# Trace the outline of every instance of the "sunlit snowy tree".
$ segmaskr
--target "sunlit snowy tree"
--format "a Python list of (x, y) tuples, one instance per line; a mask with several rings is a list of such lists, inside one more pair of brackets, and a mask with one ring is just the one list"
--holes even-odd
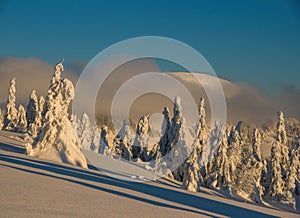
[(104, 124), (101, 128), (100, 141), (99, 146), (98, 153), (102, 154), (106, 154), (110, 150), (109, 146), (108, 137), (108, 127), (105, 125)]
[(35, 121), (37, 114), (39, 110), (39, 104), (35, 89), (34, 91), (33, 89), (30, 95), (29, 100), (27, 107), (26, 115), (28, 126), (30, 126)]
[(112, 153), (115, 157), (122, 158), (126, 160), (130, 160), (133, 158), (132, 149), (132, 145), (133, 141), (132, 136), (132, 131), (130, 125), (124, 121), (122, 126), (116, 137), (114, 139), (112, 149)]
[(162, 128), (162, 132), (163, 134), (159, 142), (160, 148), (160, 152), (163, 156), (164, 155), (170, 150), (167, 146), (169, 145), (170, 138), (169, 140), (169, 134), (171, 126), (170, 118), (169, 115), (169, 111), (168, 107), (165, 107), (163, 111), (164, 119), (163, 118)]
[(26, 149), (26, 153), (31, 156), (37, 156), (46, 159), (54, 160), (59, 162), (63, 162), (87, 168), (87, 162), (84, 155), (80, 150), (76, 135), (69, 117), (70, 117), (69, 111), (68, 113), (70, 103), (74, 97), (74, 88), (72, 82), (67, 79), (63, 79), (61, 75), (63, 68), (62, 62), (61, 62), (55, 66), (54, 73), (50, 82), (50, 86), (48, 90), (43, 112), (43, 125), (40, 133), (32, 145), (27, 144)]
[(281, 153), (280, 143), (277, 141), (273, 143), (271, 150), (271, 155), (270, 164), (269, 177), (270, 181), (269, 186), (269, 194), (272, 200), (280, 201), (282, 199), (284, 183), (282, 177), (281, 167), (280, 163), (281, 161), (280, 159)]
[(10, 82), (9, 93), (7, 101), (5, 117), (4, 122), (4, 128), (9, 131), (14, 131), (17, 127), (18, 112), (16, 108), (16, 79), (14, 78), (10, 80)]
[(26, 113), (25, 109), (21, 104), (18, 109), (18, 113), (17, 128), (18, 131), (23, 133), (27, 131), (27, 124)]

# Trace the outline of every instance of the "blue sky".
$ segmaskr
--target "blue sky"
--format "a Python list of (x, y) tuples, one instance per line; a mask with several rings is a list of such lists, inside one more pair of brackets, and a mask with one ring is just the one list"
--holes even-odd
[(265, 90), (275, 90), (278, 85), (290, 85), (300, 89), (300, 3), (296, 0), (272, 0), (218, 1), (214, 0), (206, 1), (85, 1), (12, 1), (0, 1), (0, 57), (35, 57), (55, 64), (61, 57), (65, 58), (67, 63), (78, 61), (87, 62), (103, 49), (115, 43), (125, 39), (138, 36), (153, 35), (169, 37), (182, 41), (198, 50), (212, 65), (219, 76), (233, 80), (252, 84)]

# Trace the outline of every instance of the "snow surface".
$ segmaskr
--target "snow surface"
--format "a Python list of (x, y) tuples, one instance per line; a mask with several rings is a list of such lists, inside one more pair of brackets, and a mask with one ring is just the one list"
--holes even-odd
[[(102, 172), (91, 166), (87, 169), (65, 164), (60, 164), (31, 157), (24, 155), (25, 136), (21, 134), (0, 131), (0, 217), (108, 217), (213, 217), (299, 217), (299, 214), (284, 211), (272, 208), (263, 207), (248, 203), (225, 198), (223, 194), (209, 189), (201, 188), (201, 192), (193, 193), (180, 189), (180, 183), (167, 179), (137, 183), (119, 179), (114, 177), (110, 177), (108, 166), (118, 166), (118, 171), (113, 171), (121, 175), (128, 170), (128, 162), (117, 160), (102, 156), (93, 152), (89, 153), (99, 155), (99, 167), (102, 167)], [(133, 177), (146, 180), (147, 176), (140, 166), (141, 171), (126, 175), (128, 178)]]

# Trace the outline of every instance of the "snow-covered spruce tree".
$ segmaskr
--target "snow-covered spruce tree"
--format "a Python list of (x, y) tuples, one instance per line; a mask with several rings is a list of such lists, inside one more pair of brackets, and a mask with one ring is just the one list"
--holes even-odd
[(15, 105), (16, 103), (16, 79), (14, 78), (10, 80), (10, 82), (9, 93), (6, 108), (6, 112), (4, 122), (4, 128), (9, 131), (13, 131), (17, 128), (17, 124), (18, 112)]
[(42, 125), (42, 114), (44, 109), (45, 101), (44, 97), (41, 95), (39, 99), (39, 104), (37, 105), (39, 105), (36, 118), (35, 119), (34, 123), (36, 131), (36, 134), (40, 132)]
[(171, 127), (168, 132), (168, 139), (169, 137), (168, 143), (166, 146), (167, 150), (167, 154), (177, 142), (179, 138), (183, 120), (182, 108), (181, 104), (181, 100), (179, 96), (176, 96), (174, 102), (173, 113), (173, 117), (171, 120)]
[[(293, 149), (291, 153), (291, 163), (293, 160), (293, 158), (296, 158), (295, 163), (296, 173), (295, 190), (295, 194), (298, 196), (300, 196), (300, 140), (299, 136), (294, 140), (293, 145)], [(293, 155), (294, 153), (294, 157)], [(298, 156), (298, 160), (297, 158)]]
[(17, 131), (19, 131), (19, 132), (23, 133), (27, 131), (27, 124), (26, 113), (25, 109), (21, 104), (18, 109), (18, 116), (17, 127)]
[(194, 149), (189, 159), (184, 163), (184, 167), (183, 168), (185, 169), (183, 173), (183, 180), (181, 188), (194, 192), (195, 192), (199, 191), (200, 187), (199, 170), (198, 159), (199, 159), (197, 154)]
[(118, 158), (122, 158), (126, 160), (130, 160), (133, 158), (132, 151), (132, 141), (133, 143), (132, 135), (132, 131), (130, 125), (124, 121), (122, 126), (116, 137), (114, 139), (112, 149), (112, 154), (116, 157)]
[(264, 168), (264, 165), (261, 159), (260, 155), (257, 155), (257, 150), (255, 149), (260, 149), (260, 144), (259, 140), (260, 136), (260, 132), (254, 131), (253, 136), (254, 140), (252, 144), (244, 143), (242, 147), (241, 163), (237, 164), (236, 173), (237, 175), (234, 188), (237, 193), (245, 197), (245, 198), (249, 198), (262, 205), (263, 200), (262, 198), (264, 190), (262, 184), (262, 176)]
[[(205, 107), (204, 99), (200, 97), (199, 110), (199, 115), (196, 126), (196, 138), (194, 141), (192, 148), (192, 152), (189, 156), (185, 163), (181, 167), (183, 171), (183, 186), (181, 187), (193, 189), (189, 191), (200, 189), (198, 188), (200, 187), (195, 187), (196, 184), (199, 185), (203, 183), (204, 179), (203, 179), (207, 174), (207, 168), (206, 168), (208, 160), (207, 161), (208, 155), (206, 154), (208, 154), (205, 146), (206, 142), (205, 131), (205, 110), (204, 105)], [(193, 184), (193, 188), (189, 187), (186, 183)], [(196, 179), (197, 182), (193, 182), (190, 178)], [(197, 176), (194, 175), (196, 168), (197, 170)], [(191, 173), (191, 175), (188, 174)]]
[(35, 89), (34, 91), (33, 89), (30, 95), (29, 100), (27, 107), (26, 115), (28, 126), (30, 126), (35, 121), (37, 114), (39, 110), (39, 104)]
[(164, 155), (170, 150), (167, 146), (169, 143), (169, 134), (171, 126), (170, 118), (169, 115), (169, 111), (168, 107), (164, 107), (163, 113), (164, 117), (164, 119), (162, 125), (162, 131), (163, 135), (160, 140), (159, 143), (160, 148), (160, 152), (163, 156)]
[(281, 160), (280, 164), (281, 164), (282, 175), (284, 180), (286, 179), (286, 176), (289, 164), (289, 149), (287, 143), (287, 137), (286, 132), (285, 121), (283, 112), (279, 111), (281, 112), (278, 112), (277, 131), (277, 141), (279, 142), (280, 146), (280, 151), (281, 155), (280, 156)]
[(42, 113), (44, 109), (45, 101), (44, 97), (41, 95), (39, 99), (39, 109), (40, 115)]
[(284, 183), (282, 178), (281, 165), (280, 166), (281, 158), (281, 153), (280, 143), (277, 141), (273, 143), (271, 150), (271, 157), (270, 161), (269, 178), (270, 182), (269, 183), (269, 195), (271, 199), (277, 201), (281, 201), (283, 195), (283, 191)]
[(222, 142), (222, 136), (224, 129), (223, 131), (224, 126), (218, 124), (218, 122), (216, 122), (215, 121), (214, 126), (211, 130), (209, 136), (209, 146), (210, 148), (208, 152), (207, 151), (208, 159), (209, 161), (207, 165), (207, 169), (210, 173), (211, 170), (209, 169), (212, 167), (212, 163), (214, 155), (217, 151)]
[(103, 154), (108, 154), (110, 149), (109, 147), (108, 138), (108, 127), (105, 125), (104, 124), (101, 128), (100, 142), (99, 146), (98, 153)]
[(253, 133), (253, 140), (252, 144), (253, 148), (253, 155), (251, 163), (254, 168), (253, 177), (254, 186), (252, 190), (252, 193), (250, 193), (250, 197), (256, 202), (258, 203), (262, 203), (263, 202), (262, 197), (264, 194), (265, 174), (266, 170), (267, 172), (266, 166), (262, 159), (261, 154), (261, 135), (258, 129), (255, 129)]
[(94, 125), (92, 128), (92, 132), (91, 147), (90, 145), (91, 150), (97, 153), (98, 153), (100, 141), (100, 133), (98, 129), (97, 125)]
[(149, 122), (149, 115), (145, 115), (147, 116), (142, 116), (139, 120), (137, 125), (136, 134), (133, 145), (132, 146), (132, 152), (133, 158), (141, 158), (142, 161), (146, 161), (148, 156), (148, 152), (149, 140), (148, 134), (150, 129)]
[(79, 138), (79, 143), (81, 148), (87, 150), (91, 150), (92, 138), (92, 126), (89, 118), (87, 114), (85, 113), (83, 113), (80, 118), (79, 121), (77, 132), (78, 140)]
[(205, 107), (205, 103), (204, 98), (200, 98), (199, 109), (199, 116), (197, 121), (196, 130), (196, 134), (197, 138), (194, 147), (195, 148), (197, 152), (198, 158), (197, 163), (198, 161), (200, 172), (200, 176), (201, 178), (205, 178), (207, 174), (208, 154), (209, 156), (210, 151), (209, 150), (210, 148), (206, 146), (207, 144), (207, 136), (205, 132), (206, 128), (206, 119), (205, 121), (206, 116)]
[(290, 205), (293, 209), (296, 209), (296, 203), (295, 199), (296, 193), (296, 188), (297, 174), (298, 176), (300, 172), (299, 171), (299, 149), (293, 149), (291, 153), (291, 155), (289, 167), (287, 172), (284, 190), (284, 196), (286, 203)]
[(80, 121), (79, 120), (77, 115), (73, 114), (71, 114), (71, 119), (70, 119), (74, 130), (75, 132), (76, 138), (77, 136), (77, 141), (80, 142), (80, 140), (78, 136), (79, 129), (78, 131)]
[(26, 149), (26, 153), (30, 156), (41, 157), (41, 158), (53, 160), (59, 162), (63, 162), (87, 168), (87, 162), (85, 157), (81, 151), (71, 122), (69, 118), (70, 116), (68, 111), (70, 103), (74, 97), (74, 88), (72, 83), (70, 80), (61, 78), (61, 74), (63, 70), (62, 62), (61, 62), (54, 67), (54, 74), (50, 82), (50, 86), (48, 90), (43, 113), (43, 125), (39, 134), (32, 145), (27, 144)]
[(41, 111), (40, 111), (38, 99), (36, 95), (36, 91), (34, 90), (32, 90), (29, 100), (29, 102), (27, 106), (27, 110), (26, 115), (28, 127), (28, 132), (32, 137), (36, 137), (39, 129), (41, 126), (42, 117), (41, 116)]
[(240, 175), (239, 174), (236, 170), (237, 170), (238, 165), (240, 166), (243, 164), (241, 158), (242, 160), (241, 154), (242, 150), (241, 149), (241, 143), (240, 136), (235, 127), (231, 132), (230, 136), (228, 139), (229, 144), (227, 154), (229, 165), (230, 175), (231, 179), (230, 179), (232, 184), (230, 184), (231, 188), (234, 188), (239, 185), (237, 184), (239, 183), (238, 179)]
[(287, 139), (285, 125), (285, 121), (283, 112), (279, 111), (278, 113), (277, 130), (277, 141), (281, 144), (283, 145), (287, 143)]
[(98, 152), (99, 143), (100, 139), (100, 134), (99, 132), (96, 124), (93, 125), (90, 121), (89, 116), (85, 113), (84, 113), (80, 116), (79, 120), (76, 115), (72, 115), (72, 124), (77, 136), (77, 138), (81, 148), (87, 150), (91, 150), (97, 152)]
[[(205, 120), (206, 116), (205, 107), (205, 103), (204, 98), (200, 98), (199, 109), (199, 116), (197, 122), (197, 128), (196, 132), (197, 134), (197, 138), (199, 142), (200, 143), (198, 144), (203, 146), (206, 140), (205, 139), (205, 132), (206, 122)], [(203, 148), (201, 148), (202, 150), (203, 152)]]
[(229, 160), (227, 156), (228, 146), (228, 139), (230, 132), (229, 130), (222, 126), (220, 126), (220, 132), (221, 142), (214, 155), (211, 161), (210, 162), (210, 166), (208, 172), (208, 176), (205, 178), (206, 186), (210, 188), (214, 188), (228, 190), (230, 191), (231, 187), (230, 188), (231, 182), (231, 177), (229, 169)]
[(172, 143), (168, 146), (171, 150), (168, 153), (168, 166), (172, 171), (174, 179), (179, 181), (183, 181), (183, 175), (185, 170), (186, 170), (183, 163), (187, 160), (190, 155), (192, 150), (191, 146), (193, 142), (193, 137), (190, 133), (186, 126), (182, 111), (181, 100), (179, 96), (175, 96), (174, 105), (173, 112), (174, 110), (174, 116), (172, 119), (172, 126), (169, 132), (172, 133), (169, 135)]
[(4, 118), (1, 108), (0, 110), (0, 130), (2, 130), (4, 125)]
[(262, 161), (260, 146), (261, 148), (261, 135), (258, 129), (256, 129), (254, 130), (253, 139), (253, 154), (255, 159), (259, 162), (261, 162), (261, 159)]

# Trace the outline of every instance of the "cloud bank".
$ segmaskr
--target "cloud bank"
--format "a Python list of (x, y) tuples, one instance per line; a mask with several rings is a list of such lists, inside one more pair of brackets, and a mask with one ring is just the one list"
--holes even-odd
[[(229, 80), (219, 79), (224, 90), (227, 106), (227, 114), (228, 122), (234, 123), (240, 120), (254, 124), (259, 124), (270, 120), (274, 118), (278, 110), (284, 111), (288, 117), (293, 117), (300, 120), (300, 89), (290, 86), (281, 85), (280, 92), (275, 96), (270, 96), (255, 87), (248, 84), (230, 82)], [(49, 81), (52, 75), (53, 69), (53, 65), (38, 59), (32, 58), (27, 59), (11, 58), (2, 58), (0, 61), (0, 105), (3, 109), (7, 98), (9, 81), (12, 77), (16, 77), (17, 89), (17, 103), (22, 104), (26, 106), (31, 90), (36, 88), (38, 95), (45, 95), (49, 85)], [(99, 91), (96, 106), (96, 110), (98, 114), (106, 114), (110, 112), (112, 98), (120, 86), (126, 81), (134, 76), (144, 72), (156, 72), (160, 69), (153, 60), (147, 59), (130, 62), (120, 67), (109, 76)], [(156, 93), (149, 93), (138, 98), (133, 104), (130, 110), (130, 115), (135, 119), (142, 115), (150, 113), (160, 113), (165, 105), (172, 107), (172, 101), (161, 95)], [(191, 74), (183, 72), (170, 72), (169, 74), (186, 86), (198, 104), (200, 96), (206, 97), (203, 87), (199, 83)], [(64, 76), (71, 80), (75, 85), (79, 75), (85, 64), (84, 62), (75, 62), (66, 66)], [(205, 84), (209, 76), (201, 74), (196, 74)], [(165, 87), (169, 89), (176, 91), (176, 87)], [(207, 105), (208, 116), (210, 111), (209, 104)]]

